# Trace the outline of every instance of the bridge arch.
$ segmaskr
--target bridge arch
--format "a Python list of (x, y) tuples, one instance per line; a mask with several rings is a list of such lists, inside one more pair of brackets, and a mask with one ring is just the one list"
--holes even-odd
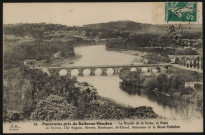
[(146, 67), (142, 67), (141, 70), (143, 73), (146, 73), (150, 70)]
[(119, 68), (118, 71), (119, 74), (120, 72), (123, 68)]
[(133, 67), (131, 68), (130, 69), (131, 72), (137, 71), (138, 70), (134, 67)]
[(78, 76), (80, 72), (79, 71), (78, 69), (72, 69), (71, 72), (71, 76)]
[(94, 72), (96, 76), (98, 76), (102, 75), (102, 71), (103, 72), (101, 68), (97, 68)]
[(66, 76), (68, 73), (66, 69), (62, 69), (59, 71), (59, 75), (62, 76)]
[(91, 70), (89, 69), (84, 69), (83, 72), (84, 77), (85, 76), (89, 76), (91, 74)]
[(113, 68), (109, 68), (106, 70), (106, 74), (109, 76), (112, 76), (114, 73), (114, 69)]
[(160, 71), (156, 68), (154, 68), (150, 71), (152, 71), (152, 73), (158, 73)]

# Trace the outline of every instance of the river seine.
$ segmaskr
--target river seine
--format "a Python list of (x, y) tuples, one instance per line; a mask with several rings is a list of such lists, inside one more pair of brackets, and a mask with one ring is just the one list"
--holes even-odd
[[(94, 86), (97, 90), (99, 95), (109, 98), (119, 103), (124, 105), (128, 105), (133, 107), (144, 106), (151, 106), (156, 113), (161, 116), (170, 119), (202, 119), (202, 114), (196, 111), (196, 105), (177, 99), (169, 97), (165, 97), (153, 94), (151, 95), (135, 94), (137, 95), (130, 95), (124, 91), (120, 87), (120, 83), (122, 80), (116, 75), (114, 76), (111, 75), (107, 76), (78, 76), (77, 78), (79, 82), (87, 82)], [(88, 46), (80, 46), (74, 48), (76, 54), (81, 55), (80, 59), (71, 65), (74, 66), (84, 66), (107, 65), (125, 65), (134, 63), (135, 64), (143, 64), (139, 61), (136, 60), (142, 56), (137, 56), (129, 54), (113, 51), (107, 51), (104, 45), (92, 45)], [(72, 66), (68, 63), (63, 66)]]

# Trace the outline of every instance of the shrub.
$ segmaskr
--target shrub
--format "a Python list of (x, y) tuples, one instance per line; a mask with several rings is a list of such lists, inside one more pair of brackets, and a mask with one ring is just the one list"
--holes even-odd
[(171, 62), (170, 58), (166, 55), (164, 54), (163, 56), (156, 53), (152, 53), (154, 54), (147, 54), (146, 57), (151, 63), (152, 64), (156, 63), (157, 62), (164, 62), (168, 63)]
[(94, 102), (92, 103), (86, 105), (86, 106), (78, 108), (77, 114), (76, 115), (76, 119), (121, 119), (126, 118), (127, 114), (125, 110), (117, 108), (113, 103), (106, 102), (102, 103)]
[(54, 95), (50, 95), (45, 99), (39, 101), (34, 112), (31, 115), (31, 119), (42, 120), (60, 120), (68, 118), (72, 116), (72, 113), (73, 115), (75, 111), (75, 107), (67, 102), (63, 97), (58, 96)]
[(120, 85), (121, 85), (121, 87), (122, 89), (127, 91), (129, 94), (133, 94), (138, 93), (136, 92), (140, 89), (138, 88), (141, 88), (145, 79), (144, 78), (140, 76), (140, 72), (138, 71), (136, 71), (132, 72), (126, 69), (122, 69), (124, 70), (120, 71), (119, 78), (123, 80)]
[(194, 83), (194, 88), (199, 91), (202, 91), (203, 89), (203, 85), (198, 83), (196, 83), (195, 85)]
[(192, 87), (185, 87), (183, 90), (182, 88), (181, 95), (192, 94), (194, 90)]
[(160, 91), (169, 92), (170, 86), (169, 79), (167, 75), (165, 74), (159, 74), (161, 75), (157, 76), (157, 87)]
[(13, 121), (18, 121), (23, 119), (22, 113), (18, 111), (12, 110), (10, 111), (4, 111), (3, 114), (3, 120), (6, 121), (12, 122)]

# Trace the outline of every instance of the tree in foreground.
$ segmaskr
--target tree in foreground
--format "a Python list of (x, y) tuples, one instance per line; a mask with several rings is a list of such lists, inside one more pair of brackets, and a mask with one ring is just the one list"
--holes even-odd
[(64, 98), (56, 95), (51, 95), (44, 99), (40, 100), (37, 105), (35, 110), (31, 115), (31, 119), (40, 120), (61, 120), (70, 118), (74, 113), (75, 115), (75, 107), (67, 102)]

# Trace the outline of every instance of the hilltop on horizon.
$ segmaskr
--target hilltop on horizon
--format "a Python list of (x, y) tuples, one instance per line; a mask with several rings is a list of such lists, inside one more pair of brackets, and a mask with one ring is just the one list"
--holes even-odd
[[(173, 25), (177, 27), (178, 27), (180, 23), (178, 24), (170, 24), (172, 23), (166, 24), (155, 24), (141, 23), (129, 20), (122, 20), (118, 21), (114, 21), (103, 23), (99, 23), (89, 24), (83, 25), (83, 27), (87, 27), (91, 28), (100, 29), (119, 30), (124, 30), (133, 31), (137, 31), (139, 33), (166, 33), (169, 25)], [(195, 28), (192, 30), (197, 31), (202, 31), (202, 25), (200, 24), (182, 24), (184, 27), (186, 29), (190, 27), (191, 27)]]

